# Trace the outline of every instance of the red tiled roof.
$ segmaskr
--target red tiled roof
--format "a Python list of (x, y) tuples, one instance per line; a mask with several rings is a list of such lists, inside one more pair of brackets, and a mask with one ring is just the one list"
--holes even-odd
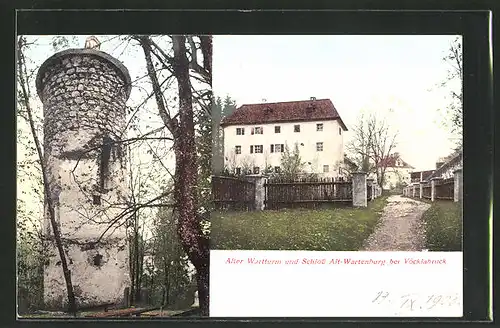
[[(401, 159), (399, 154), (398, 153), (394, 153), (383, 159), (378, 163), (378, 167), (390, 167), (409, 168), (413, 168), (413, 167)], [(397, 166), (396, 163), (397, 160), (401, 160), (402, 164), (401, 166)]]
[(280, 122), (293, 121), (307, 121), (330, 120), (338, 120), (343, 129), (348, 130), (330, 99), (317, 99), (315, 100), (296, 101), (271, 103), (249, 104), (245, 104), (238, 108), (230, 115), (226, 117), (222, 120), (221, 126), (245, 124), (254, 124)]

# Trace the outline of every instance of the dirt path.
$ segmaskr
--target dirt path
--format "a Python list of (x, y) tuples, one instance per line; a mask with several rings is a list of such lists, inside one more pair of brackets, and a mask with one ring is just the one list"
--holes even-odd
[(430, 206), (429, 204), (396, 195), (388, 197), (388, 202), (381, 217), (381, 221), (375, 230), (366, 241), (362, 251), (421, 251), (425, 246), (425, 238), (422, 219), (422, 215)]

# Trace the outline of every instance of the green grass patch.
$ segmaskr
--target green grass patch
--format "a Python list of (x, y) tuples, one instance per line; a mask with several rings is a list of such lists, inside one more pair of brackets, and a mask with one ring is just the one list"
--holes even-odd
[(365, 240), (373, 231), (379, 221), (384, 207), (387, 202), (387, 197), (381, 197), (369, 203), (368, 208), (353, 208), (349, 207), (311, 210), (306, 209), (272, 210), (248, 212), (212, 212), (211, 221), (211, 249), (224, 250), (300, 250), (323, 251), (357, 251), (362, 247)]
[(426, 243), (426, 248), (430, 251), (462, 251), (462, 203), (458, 202), (438, 200), (434, 202), (427, 202), (432, 205), (423, 215), (423, 219), (425, 223)]

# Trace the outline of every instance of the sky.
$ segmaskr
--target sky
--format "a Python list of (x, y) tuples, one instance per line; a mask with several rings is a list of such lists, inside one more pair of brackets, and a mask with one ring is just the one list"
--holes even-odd
[[(450, 153), (454, 140), (444, 124), (444, 109), (447, 105), (450, 90), (438, 87), (446, 78), (449, 65), (442, 60), (455, 36), (385, 36), (356, 36), (352, 35), (332, 36), (249, 36), (228, 35), (213, 37), (213, 90), (215, 95), (223, 97), (228, 95), (235, 100), (238, 106), (250, 103), (271, 102), (329, 98), (333, 103), (348, 128), (355, 125), (361, 112), (375, 112), (386, 118), (393, 131), (398, 133), (398, 144), (395, 150), (399, 152), (403, 159), (418, 170), (433, 169), (439, 157), (446, 156)], [(346, 132), (346, 139), (352, 138), (352, 133)]]

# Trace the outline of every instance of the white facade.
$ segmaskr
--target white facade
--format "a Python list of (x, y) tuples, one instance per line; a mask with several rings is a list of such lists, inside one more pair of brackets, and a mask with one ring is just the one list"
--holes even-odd
[(383, 189), (392, 189), (396, 187), (400, 183), (407, 184), (411, 184), (411, 174), (412, 168), (392, 167), (388, 167), (385, 172), (384, 183)]
[[(254, 174), (261, 172), (267, 167), (271, 166), (274, 170), (281, 165), (281, 149), (287, 145), (292, 153), (297, 142), (302, 162), (305, 162), (304, 171), (308, 173), (316, 173), (322, 176), (329, 177), (339, 176), (339, 162), (343, 161), (344, 155), (344, 130), (337, 120), (325, 120), (323, 121), (311, 121), (283, 122), (247, 125), (231, 125), (224, 127), (224, 165), (234, 172), (248, 173), (250, 169)], [(300, 131), (295, 127), (299, 126)]]

